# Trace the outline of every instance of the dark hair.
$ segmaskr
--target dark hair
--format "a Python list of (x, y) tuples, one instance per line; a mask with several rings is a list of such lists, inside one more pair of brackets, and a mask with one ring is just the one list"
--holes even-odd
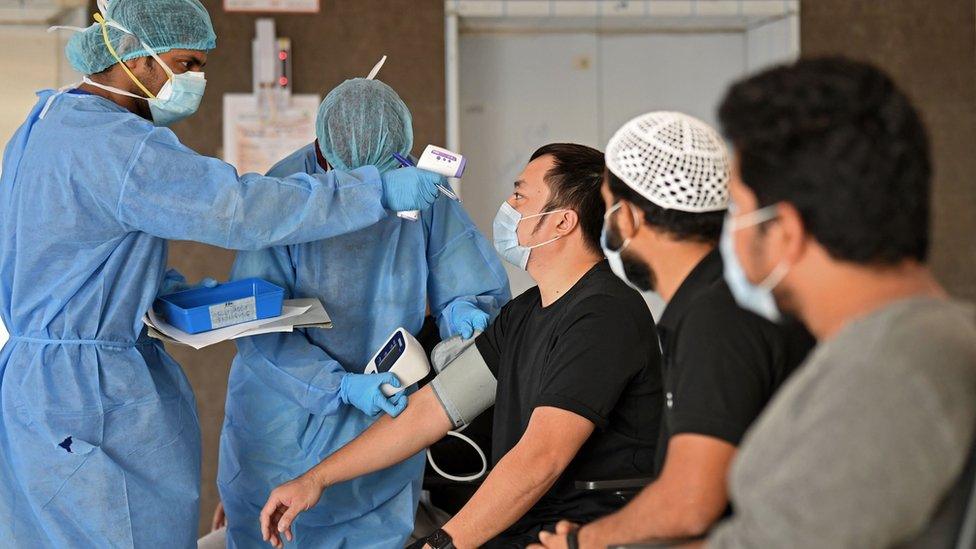
[(785, 201), (797, 208), (807, 231), (836, 259), (868, 264), (893, 264), (908, 258), (924, 261), (928, 251), (930, 156), (925, 130), (916, 109), (885, 73), (870, 65), (841, 58), (815, 58), (773, 68), (734, 84), (727, 93), (718, 112), (725, 133), (738, 151), (742, 181), (754, 192), (761, 207)]
[(673, 209), (663, 208), (650, 201), (630, 187), (612, 172), (608, 170), (607, 175), (610, 192), (618, 199), (626, 200), (636, 206), (642, 211), (645, 223), (663, 232), (667, 233), (677, 240), (717, 244), (720, 237), (725, 214), (725, 210), (695, 213)]
[(577, 213), (582, 231), (584, 243), (590, 249), (601, 254), (600, 238), (605, 210), (605, 205), (600, 192), (605, 165), (604, 154), (600, 151), (584, 145), (564, 143), (553, 143), (541, 147), (532, 154), (530, 162), (546, 155), (552, 156), (554, 164), (546, 173), (545, 179), (550, 191), (550, 197), (542, 212), (563, 208), (571, 209)]

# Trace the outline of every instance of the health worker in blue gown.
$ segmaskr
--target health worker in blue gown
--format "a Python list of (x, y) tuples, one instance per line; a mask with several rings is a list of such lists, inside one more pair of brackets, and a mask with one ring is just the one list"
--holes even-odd
[[(260, 534), (259, 513), (273, 487), (300, 475), (365, 430), (382, 413), (397, 414), (407, 403), (402, 395), (386, 401), (378, 389), (382, 375), (363, 375), (366, 364), (398, 326), (416, 335), (422, 327), (428, 305), (443, 338), (456, 335), (467, 337), (484, 328), (511, 296), (505, 271), (489, 241), (478, 231), (459, 203), (442, 195), (415, 222), (391, 214), (361, 230), (308, 243), (239, 253), (232, 273), (235, 278), (258, 276), (283, 286), (290, 297), (314, 297), (322, 301), (334, 322), (333, 329), (304, 329), (289, 333), (261, 335), (237, 340), (238, 352), (231, 371), (221, 443), (218, 483), (227, 518), (229, 547), (267, 547)], [(410, 112), (395, 91), (382, 82), (358, 78), (343, 83), (330, 92), (318, 110), (316, 143), (304, 147), (280, 162), (268, 173), (278, 175), (298, 171), (315, 174), (373, 164), (383, 173), (398, 166), (393, 154), (409, 155), (413, 142)], [(412, 530), (424, 466), (423, 453), (385, 470), (328, 488), (319, 504), (299, 517), (293, 529), (296, 547), (401, 548)]]
[(198, 528), (201, 438), (193, 394), (184, 374), (158, 343), (147, 338), (140, 320), (166, 282), (167, 239), (193, 240), (232, 249), (252, 249), (310, 241), (353, 232), (388, 218), (388, 210), (426, 209), (434, 201), (439, 176), (413, 169), (384, 173), (367, 164), (357, 170), (291, 175), (279, 169), (280, 178), (237, 173), (232, 165), (190, 151), (166, 126), (195, 112), (207, 82), (201, 70), (216, 40), (208, 13), (197, 0), (100, 0), (96, 23), (72, 36), (65, 50), (71, 65), (86, 76), (83, 83), (66, 92), (44, 91), (6, 147), (0, 177), (0, 316), (12, 336), (0, 352), (0, 546), (18, 548), (55, 547), (194, 547)]

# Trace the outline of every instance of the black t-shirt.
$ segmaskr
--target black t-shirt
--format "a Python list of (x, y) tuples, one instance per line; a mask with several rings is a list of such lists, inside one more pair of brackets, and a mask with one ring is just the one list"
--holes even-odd
[(661, 472), (670, 436), (682, 433), (702, 434), (720, 439), (736, 445), (782, 383), (803, 360), (814, 344), (813, 338), (800, 323), (793, 321), (777, 324), (739, 307), (722, 277), (723, 264), (719, 252), (713, 251), (702, 260), (685, 279), (663, 312), (658, 327), (663, 350), (665, 403), (664, 415), (657, 452), (656, 471)]
[(622, 506), (618, 497), (575, 489), (575, 481), (649, 476), (652, 472), (663, 401), (659, 350), (653, 319), (642, 297), (619, 280), (604, 260), (593, 267), (561, 298), (543, 309), (538, 288), (532, 288), (507, 304), (490, 327), (476, 339), (477, 347), (498, 380), (492, 440), (492, 460), (495, 465), (523, 436), (535, 407), (548, 406), (570, 411), (595, 423), (596, 429), (549, 492), (509, 532), (515, 533), (535, 525), (565, 518), (579, 522), (590, 521)]

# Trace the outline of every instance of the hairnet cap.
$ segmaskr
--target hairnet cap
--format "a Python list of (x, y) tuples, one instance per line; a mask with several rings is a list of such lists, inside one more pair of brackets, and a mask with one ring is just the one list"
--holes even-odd
[(376, 166), (381, 173), (400, 166), (392, 156), (394, 152), (404, 155), (409, 154), (413, 144), (412, 119), (409, 109), (393, 89), (381, 81), (356, 78), (345, 81), (330, 92), (319, 107), (316, 124), (316, 133), (322, 154), (332, 167), (344, 170), (349, 170), (368, 165)]
[[(216, 46), (216, 37), (207, 9), (197, 0), (110, 0), (104, 16), (106, 20), (115, 22), (132, 33), (128, 34), (114, 27), (107, 27), (109, 39), (123, 61), (151, 54), (140, 44), (140, 40), (157, 53), (180, 49), (210, 51)], [(98, 73), (116, 63), (103, 41), (100, 25), (96, 23), (71, 37), (65, 48), (66, 55), (73, 68), (86, 75)]]
[(658, 111), (639, 116), (629, 121), (612, 136), (606, 148), (606, 163), (609, 170), (634, 190), (655, 204), (663, 208), (689, 212), (706, 212), (726, 209), (728, 204), (729, 160), (726, 145), (718, 133), (705, 123), (693, 117), (677, 112)]

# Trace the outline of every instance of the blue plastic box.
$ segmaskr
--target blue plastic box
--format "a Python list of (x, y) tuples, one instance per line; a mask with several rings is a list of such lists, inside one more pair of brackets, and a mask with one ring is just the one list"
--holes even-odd
[(218, 285), (212, 288), (198, 288), (174, 293), (159, 297), (154, 304), (154, 310), (173, 326), (185, 332), (192, 334), (203, 332), (251, 321), (275, 317), (281, 314), (284, 290), (278, 286), (258, 278), (249, 278)]

